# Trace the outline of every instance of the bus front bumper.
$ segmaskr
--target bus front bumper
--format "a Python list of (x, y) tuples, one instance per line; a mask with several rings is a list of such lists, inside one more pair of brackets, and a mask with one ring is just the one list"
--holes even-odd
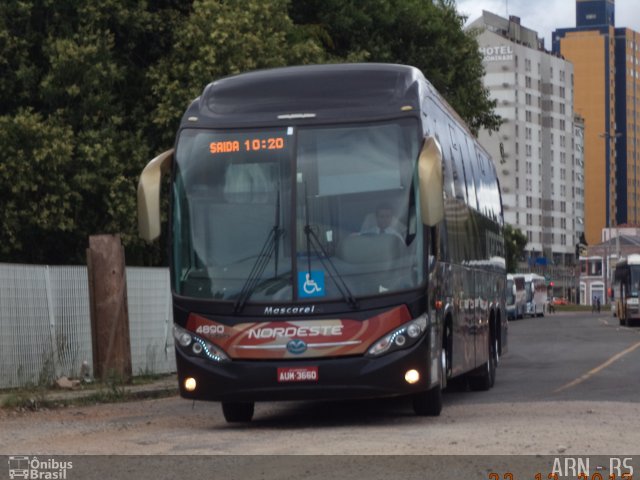
[[(428, 335), (411, 348), (394, 352), (378, 357), (346, 357), (325, 359), (240, 361), (216, 363), (186, 355), (176, 348), (176, 359), (180, 392), (182, 397), (190, 399), (234, 402), (278, 400), (319, 400), (368, 398), (403, 395), (427, 390), (437, 382), (437, 352), (429, 361)], [(290, 373), (295, 371), (314, 372), (313, 379), (298, 381)], [(410, 384), (404, 377), (409, 370), (416, 370), (419, 374), (419, 380)], [(190, 378), (195, 380), (195, 389), (189, 392), (185, 387), (185, 381)]]

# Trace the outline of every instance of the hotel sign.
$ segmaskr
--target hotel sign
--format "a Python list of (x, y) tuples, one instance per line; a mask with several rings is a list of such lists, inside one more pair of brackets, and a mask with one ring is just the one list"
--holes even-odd
[(485, 61), (489, 62), (492, 61), (506, 61), (513, 60), (513, 50), (511, 46), (498, 45), (496, 46), (490, 46), (480, 47), (480, 52), (483, 56)]

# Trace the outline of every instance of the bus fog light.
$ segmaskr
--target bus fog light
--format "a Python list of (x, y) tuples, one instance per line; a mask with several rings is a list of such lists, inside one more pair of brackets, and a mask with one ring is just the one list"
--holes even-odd
[(193, 353), (197, 355), (201, 353), (203, 349), (203, 346), (198, 342), (194, 342), (192, 349)]
[(191, 392), (195, 391), (196, 387), (196, 381), (193, 377), (189, 377), (184, 380), (184, 387), (186, 391)]
[(400, 347), (404, 345), (406, 342), (406, 337), (403, 335), (398, 335), (394, 340), (396, 345)]
[(420, 379), (420, 374), (418, 371), (414, 369), (409, 369), (405, 374), (405, 381), (410, 384), (414, 384), (418, 382)]

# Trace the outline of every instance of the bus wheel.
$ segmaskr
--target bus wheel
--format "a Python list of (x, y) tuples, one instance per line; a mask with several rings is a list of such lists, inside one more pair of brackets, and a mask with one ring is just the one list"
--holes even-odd
[(471, 373), (468, 379), (470, 388), (475, 391), (486, 391), (490, 389), (494, 386), (498, 359), (498, 351), (497, 340), (490, 336), (489, 343), (489, 358), (486, 363)]
[(440, 384), (428, 390), (413, 395), (413, 408), (416, 415), (425, 416), (439, 416), (441, 412), (443, 403), (442, 400), (442, 392), (446, 387), (447, 383), (448, 361), (448, 354), (445, 341), (440, 353)]
[(222, 402), (222, 409), (225, 420), (229, 423), (250, 422), (252, 419), (254, 412), (254, 402)]

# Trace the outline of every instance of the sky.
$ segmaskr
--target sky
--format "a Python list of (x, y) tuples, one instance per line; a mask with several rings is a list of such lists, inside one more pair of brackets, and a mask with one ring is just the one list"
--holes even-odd
[[(456, 0), (457, 9), (459, 13), (468, 17), (467, 24), (481, 16), (482, 10), (486, 10), (505, 18), (511, 15), (520, 17), (522, 26), (538, 31), (538, 35), (544, 38), (546, 50), (551, 50), (551, 35), (554, 30), (560, 28), (575, 28), (575, 0)], [(615, 0), (615, 27), (625, 27), (640, 32), (640, 0)]]

